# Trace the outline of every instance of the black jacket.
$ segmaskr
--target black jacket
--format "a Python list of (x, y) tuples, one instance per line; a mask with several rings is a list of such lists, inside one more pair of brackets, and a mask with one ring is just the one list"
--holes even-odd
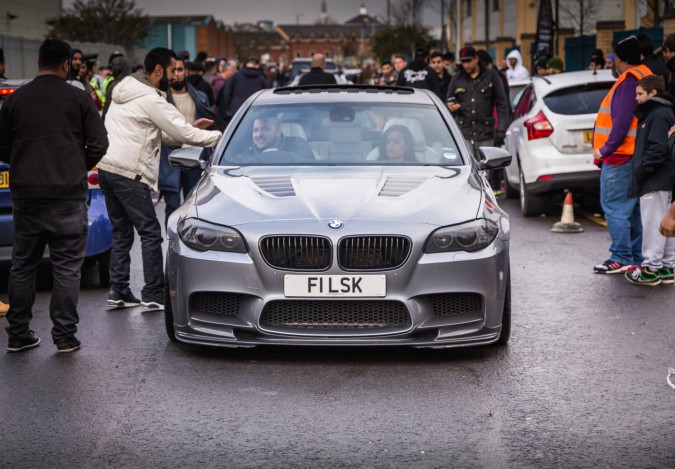
[(228, 121), (245, 101), (256, 92), (267, 88), (268, 84), (260, 71), (255, 68), (244, 67), (227, 80), (222, 90), (217, 104), (220, 115)]
[[(475, 79), (461, 68), (453, 77), (448, 88), (448, 98), (455, 97), (461, 106), (453, 115), (464, 137), (469, 140), (481, 141), (493, 139), (503, 139), (505, 133), (509, 123), (509, 111), (508, 100), (501, 80), (497, 72), (484, 67), (482, 63), (479, 63), (480, 71)], [(494, 111), (496, 105), (498, 120), (498, 128), (496, 134), (494, 128), (495, 124)]]
[(669, 76), (669, 72), (667, 67), (664, 61), (655, 55), (650, 55), (652, 56), (645, 57), (642, 63), (648, 67), (652, 72), (653, 74), (661, 76), (664, 80), (664, 84), (668, 84)]
[(306, 73), (301, 76), (298, 83), (300, 85), (312, 85), (333, 84), (337, 84), (335, 76), (331, 73), (325, 72), (322, 68), (318, 67), (312, 67), (309, 72)]
[(108, 149), (107, 133), (94, 103), (88, 94), (70, 85), (56, 75), (40, 75), (29, 83), (21, 87), (6, 100), (0, 112), (0, 159), (10, 164), (11, 191), (13, 199), (49, 199), (72, 200), (85, 199), (87, 188), (87, 171), (96, 165)]
[(213, 106), (215, 103), (212, 86), (199, 74), (194, 74), (186, 77), (186, 82), (192, 85), (196, 89), (204, 93), (207, 97), (209, 102), (209, 106)]
[(669, 76), (666, 82), (666, 88), (671, 96), (675, 96), (675, 57), (673, 57), (665, 64), (669, 72)]
[(634, 112), (638, 120), (638, 125), (633, 156), (631, 160), (632, 170), (632, 180), (628, 196), (633, 197), (639, 197), (650, 192), (674, 190), (675, 182), (675, 159), (672, 151), (675, 144), (675, 136), (668, 141), (667, 137), (668, 131), (675, 123), (675, 116), (673, 112), (673, 97), (664, 93), (656, 96), (637, 106)]
[(439, 78), (439, 91), (437, 94), (442, 101), (446, 101), (447, 93), (452, 76), (444, 67), (442, 70), (442, 78)]
[(409, 86), (415, 88), (426, 89), (431, 91), (438, 95), (440, 88), (440, 84), (437, 76), (434, 70), (428, 66), (427, 62), (421, 59), (416, 59), (399, 73), (396, 84), (400, 86)]

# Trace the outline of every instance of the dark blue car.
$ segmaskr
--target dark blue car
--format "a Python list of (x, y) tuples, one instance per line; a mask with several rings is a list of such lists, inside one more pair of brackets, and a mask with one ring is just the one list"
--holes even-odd
[[(101, 286), (109, 286), (109, 268), (110, 250), (112, 242), (112, 227), (108, 215), (103, 195), (98, 184), (98, 174), (96, 168), (88, 173), (89, 188), (87, 194), (89, 228), (86, 249), (85, 267), (97, 263)], [(13, 239), (12, 222), (12, 202), (9, 181), (8, 165), (0, 162), (0, 263), (11, 263)], [(45, 259), (49, 257), (48, 249), (45, 249)]]
[[(98, 173), (95, 167), (88, 175), (88, 188), (87, 195), (89, 227), (86, 251), (85, 268), (97, 263), (101, 286), (109, 286), (109, 268), (110, 250), (112, 242), (112, 228), (108, 215), (103, 195), (98, 184)], [(0, 162), (0, 263), (5, 264), (11, 263), (13, 239), (12, 220), (12, 201), (10, 189), (9, 166), (3, 162)], [(9, 80), (0, 82), (0, 108), (5, 97), (9, 95), (22, 84), (29, 80)], [(45, 260), (49, 257), (48, 249), (45, 249)]]

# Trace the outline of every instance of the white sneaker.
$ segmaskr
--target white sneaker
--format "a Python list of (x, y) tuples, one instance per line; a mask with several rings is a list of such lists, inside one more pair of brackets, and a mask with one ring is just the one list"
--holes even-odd
[(142, 301), (141, 304), (142, 307), (145, 308), (145, 311), (163, 311), (164, 309), (164, 304), (156, 302), (151, 301), (149, 302)]

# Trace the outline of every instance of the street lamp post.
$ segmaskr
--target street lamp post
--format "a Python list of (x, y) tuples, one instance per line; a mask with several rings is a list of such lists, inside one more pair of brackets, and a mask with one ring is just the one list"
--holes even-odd
[(298, 48), (297, 44), (299, 41), (300, 34), (299, 31), (299, 18), (304, 14), (300, 13), (299, 13), (295, 15), (296, 17), (296, 29), (295, 33), (296, 37), (294, 39), (293, 44), (295, 44), (294, 50), (291, 55), (298, 56)]

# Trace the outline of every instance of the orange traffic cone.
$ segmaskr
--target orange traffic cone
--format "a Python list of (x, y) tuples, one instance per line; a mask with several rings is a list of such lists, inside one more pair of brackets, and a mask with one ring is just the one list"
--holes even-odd
[(564, 201), (562, 214), (560, 222), (556, 222), (550, 230), (555, 233), (576, 233), (583, 232), (584, 230), (579, 223), (574, 221), (572, 193), (568, 192)]

